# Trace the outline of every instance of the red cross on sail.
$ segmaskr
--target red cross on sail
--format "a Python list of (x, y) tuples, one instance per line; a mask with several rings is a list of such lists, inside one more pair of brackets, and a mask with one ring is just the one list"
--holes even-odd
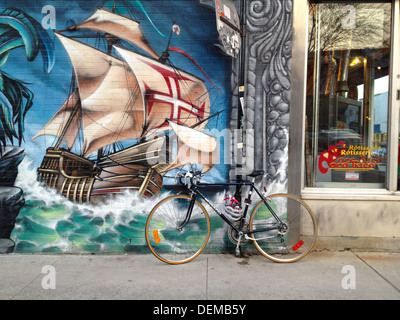
[[(171, 106), (171, 113), (166, 119), (172, 120), (180, 124), (186, 124), (189, 117), (195, 119), (197, 118), (200, 122), (204, 117), (205, 105), (205, 101), (195, 101), (183, 100), (182, 95), (181, 86), (181, 82), (193, 82), (193, 80), (178, 74), (167, 69), (145, 61), (144, 62), (158, 72), (162, 74), (169, 90), (168, 95), (161, 91), (152, 90), (145, 82), (147, 105), (147, 117), (152, 114), (153, 107), (158, 105), (158, 103), (167, 104)], [(154, 127), (154, 129), (168, 127), (167, 120), (164, 123), (158, 126)], [(194, 105), (198, 103), (198, 106)]]
[[(182, 70), (176, 70), (169, 66), (117, 46), (114, 46), (132, 70), (138, 82), (142, 95), (143, 105), (145, 106), (146, 124), (148, 130), (147, 134), (155, 133), (158, 130), (168, 128), (168, 119), (190, 127), (196, 124), (205, 118), (209, 116), (210, 104), (208, 92), (202, 80)], [(200, 130), (205, 126), (202, 124), (195, 128)]]

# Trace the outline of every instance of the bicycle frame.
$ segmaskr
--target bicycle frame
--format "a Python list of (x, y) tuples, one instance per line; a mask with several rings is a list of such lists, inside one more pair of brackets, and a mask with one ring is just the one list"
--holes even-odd
[[(190, 221), (192, 211), (196, 200), (198, 195), (217, 213), (220, 218), (221, 218), (241, 236), (244, 235), (251, 234), (279, 229), (281, 225), (284, 224), (268, 203), (267, 199), (263, 196), (261, 192), (256, 188), (254, 182), (243, 181), (238, 183), (203, 183), (199, 182), (197, 183), (193, 183), (186, 188), (191, 192), (191, 200), (186, 217), (178, 229), (184, 228), (186, 224)], [(221, 211), (217, 209), (209, 199), (202, 193), (197, 189), (200, 187), (209, 187), (212, 186), (212, 187), (219, 186), (223, 187), (232, 186), (250, 186), (250, 188), (247, 197), (244, 201), (245, 202), (245, 206), (240, 222), (239, 228), (234, 225)], [(244, 226), (252, 196), (253, 190), (255, 190), (258, 195), (263, 201), (266, 206), (278, 223), (279, 226), (276, 227), (264, 228), (251, 231), (243, 231)]]
[[(315, 217), (310, 207), (296, 196), (285, 193), (278, 193), (269, 195), (256, 185), (256, 178), (265, 173), (261, 170), (254, 171), (248, 176), (252, 179), (222, 183), (209, 183), (201, 182), (202, 172), (187, 170), (178, 172), (175, 176), (175, 181), (181, 184), (180, 192), (176, 195), (168, 196), (157, 203), (150, 212), (146, 222), (145, 233), (146, 241), (153, 254), (161, 261), (172, 264), (179, 264), (189, 262), (198, 256), (205, 248), (211, 236), (212, 230), (212, 220), (209, 215), (210, 211), (208, 204), (227, 225), (223, 236), (224, 242), (226, 237), (235, 247), (235, 256), (242, 257), (242, 243), (253, 242), (257, 250), (265, 257), (276, 262), (293, 262), (299, 260), (309, 253), (315, 243), (317, 235), (317, 226)], [(221, 193), (215, 196), (216, 190), (227, 192), (236, 188), (235, 197)], [(240, 199), (241, 205), (235, 198)]]

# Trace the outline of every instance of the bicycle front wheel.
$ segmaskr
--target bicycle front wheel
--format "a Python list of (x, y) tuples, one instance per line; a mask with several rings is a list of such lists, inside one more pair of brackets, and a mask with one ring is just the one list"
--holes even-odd
[(187, 217), (189, 206), (191, 202), (191, 197), (182, 195), (168, 197), (161, 201), (154, 207), (150, 213), (146, 223), (145, 232), (146, 241), (152, 253), (159, 259), (164, 262), (171, 264), (180, 264), (188, 262), (197, 257), (204, 249), (208, 241), (211, 232), (210, 221), (208, 214), (204, 207), (196, 200), (193, 207), (189, 221), (182, 228), (182, 224)]
[(255, 232), (250, 234), (257, 249), (266, 257), (276, 262), (293, 262), (302, 258), (308, 254), (312, 248), (316, 240), (317, 234), (317, 224), (313, 213), (306, 203), (294, 196), (287, 194), (277, 194), (267, 197), (267, 203), (283, 223), (283, 227), (279, 225), (279, 221), (275, 218), (263, 201), (260, 201), (254, 209), (250, 218), (250, 230)]

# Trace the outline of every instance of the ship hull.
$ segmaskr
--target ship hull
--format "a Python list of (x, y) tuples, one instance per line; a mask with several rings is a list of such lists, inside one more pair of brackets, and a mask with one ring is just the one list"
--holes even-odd
[(103, 167), (98, 166), (96, 163), (63, 149), (57, 150), (50, 148), (47, 151), (42, 163), (38, 170), (37, 180), (45, 185), (54, 189), (60, 194), (72, 202), (81, 203), (101, 203), (113, 196), (121, 194), (127, 191), (138, 191), (140, 196), (150, 197), (161, 193), (162, 183), (162, 176), (149, 166), (143, 163), (139, 163), (119, 165), (110, 165)]
[(104, 168), (98, 178), (94, 181), (90, 196), (90, 202), (95, 203), (102, 201), (106, 196), (122, 194), (127, 191), (131, 191), (138, 192), (140, 196), (151, 197), (160, 194), (163, 181), (162, 176), (148, 166), (141, 164), (130, 164), (128, 165), (118, 165)]

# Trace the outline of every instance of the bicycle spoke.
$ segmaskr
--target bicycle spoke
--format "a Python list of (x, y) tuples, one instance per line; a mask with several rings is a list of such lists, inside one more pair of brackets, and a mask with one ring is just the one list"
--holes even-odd
[[(250, 219), (250, 230), (255, 232), (251, 234), (254, 242), (257, 248), (263, 255), (272, 260), (278, 262), (294, 262), (304, 257), (311, 249), (314, 244), (316, 237), (316, 222), (313, 214), (310, 208), (301, 200), (293, 196), (285, 194), (277, 194), (269, 197), (268, 203), (271, 208), (279, 218), (283, 224), (276, 220), (267, 207), (264, 202), (260, 202), (256, 207), (253, 212)], [(266, 231), (256, 232), (258, 230), (274, 228)]]
[(146, 226), (146, 240), (151, 250), (156, 257), (165, 262), (175, 264), (187, 262), (195, 258), (204, 248), (207, 243), (210, 233), (210, 223), (208, 215), (204, 208), (196, 201), (192, 210), (190, 219), (181, 229), (182, 223), (186, 217), (190, 203), (191, 198), (187, 196), (172, 196), (161, 201), (152, 211), (149, 216)]

